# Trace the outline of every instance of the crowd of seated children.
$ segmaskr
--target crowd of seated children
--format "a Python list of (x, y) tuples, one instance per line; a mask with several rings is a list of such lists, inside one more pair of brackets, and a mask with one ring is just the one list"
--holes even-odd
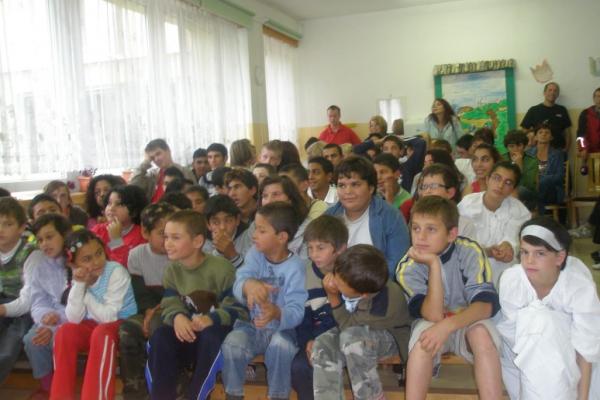
[(160, 303), (164, 294), (163, 283), (163, 276), (169, 262), (164, 245), (164, 233), (167, 220), (177, 210), (171, 204), (159, 202), (147, 206), (141, 213), (141, 229), (142, 235), (146, 242), (135, 247), (129, 252), (127, 266), (130, 274), (134, 295), (138, 308), (138, 312), (124, 321), (119, 330), (120, 376), (123, 382), (123, 393), (128, 398), (142, 397), (145, 393), (145, 379), (144, 368), (146, 360), (145, 353), (145, 344), (147, 340), (158, 327), (161, 321)]
[(288, 399), (291, 389), (291, 364), (298, 350), (295, 335), (295, 328), (302, 322), (307, 294), (305, 287), (305, 269), (304, 262), (288, 248), (288, 244), (295, 235), (299, 225), (298, 215), (290, 203), (275, 201), (260, 207), (256, 216), (253, 237), (254, 245), (245, 255), (244, 264), (237, 272), (233, 292), (237, 300), (246, 305), (250, 312), (251, 321), (236, 320), (232, 333), (228, 334), (222, 346), (223, 360), (223, 371), (222, 376), (226, 394), (228, 399), (242, 399), (244, 394), (243, 389), (246, 366), (256, 355), (263, 354), (267, 369), (268, 395), (269, 399)]

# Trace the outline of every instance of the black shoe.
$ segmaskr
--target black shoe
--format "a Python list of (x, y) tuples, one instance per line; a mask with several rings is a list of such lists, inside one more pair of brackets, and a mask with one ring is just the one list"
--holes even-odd
[(599, 264), (600, 262), (600, 251), (596, 251), (592, 253), (591, 254), (591, 258), (593, 259), (594, 263)]

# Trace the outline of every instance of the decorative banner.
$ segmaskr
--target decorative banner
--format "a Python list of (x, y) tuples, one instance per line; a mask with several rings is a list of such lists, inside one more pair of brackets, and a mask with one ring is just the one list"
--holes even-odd
[(532, 73), (535, 80), (540, 83), (545, 83), (551, 81), (553, 77), (553, 71), (545, 58), (541, 64), (534, 67), (529, 67)]
[(491, 60), (474, 62), (451, 64), (443, 64), (434, 66), (434, 70), (433, 72), (434, 76), (458, 74), (499, 70), (510, 68), (515, 68), (517, 62), (513, 59), (506, 59), (504, 60)]

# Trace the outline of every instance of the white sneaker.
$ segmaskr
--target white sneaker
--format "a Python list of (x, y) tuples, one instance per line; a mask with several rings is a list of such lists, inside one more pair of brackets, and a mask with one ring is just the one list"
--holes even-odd
[(593, 233), (593, 232), (590, 225), (587, 223), (583, 225), (582, 225), (577, 228), (573, 229), (571, 229), (568, 231), (571, 236), (575, 238), (585, 238), (592, 237)]

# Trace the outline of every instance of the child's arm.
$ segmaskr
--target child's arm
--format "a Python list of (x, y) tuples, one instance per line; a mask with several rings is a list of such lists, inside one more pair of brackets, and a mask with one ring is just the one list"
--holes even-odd
[(267, 285), (259, 280), (261, 277), (261, 256), (254, 246), (245, 255), (243, 264), (236, 272), (236, 278), (233, 287), (233, 294), (238, 301), (248, 306), (248, 308), (252, 308), (255, 302), (262, 303), (268, 300), (269, 289)]
[(247, 310), (232, 294), (232, 288), (236, 278), (236, 272), (234, 267), (229, 262), (228, 265), (222, 267), (221, 270), (223, 274), (220, 281), (215, 289), (218, 296), (219, 305), (217, 309), (216, 309), (207, 316), (211, 319), (213, 325), (233, 326), (236, 319), (240, 318), (244, 320), (248, 320), (248, 314)]
[(177, 266), (177, 264), (171, 264), (165, 271), (163, 278), (163, 285), (165, 289), (161, 303), (163, 322), (169, 325), (173, 325), (175, 317), (179, 314), (183, 314), (187, 317), (190, 317), (189, 312), (180, 298), (180, 294), (177, 287), (174, 275), (174, 270)]
[(283, 296), (285, 303), (281, 310), (279, 330), (293, 329), (301, 323), (304, 316), (304, 309), (308, 294), (305, 288), (305, 269), (303, 264), (298, 258), (294, 263), (289, 265), (290, 271), (285, 283), (285, 291), (278, 296)]
[(47, 268), (48, 266), (39, 265), (38, 267), (34, 269), (31, 279), (31, 315), (34, 322), (39, 325), (42, 324), (43, 319), (47, 314), (54, 313), (58, 315), (64, 322), (64, 306), (56, 303), (49, 294), (40, 280), (40, 276), (41, 268)]
[(591, 381), (591, 371), (592, 367), (591, 363), (587, 362), (578, 352), (576, 355), (576, 360), (579, 367), (581, 376), (578, 385), (578, 395), (577, 400), (586, 400), (589, 398), (589, 394)]
[(427, 292), (423, 301), (420, 312), (422, 318), (432, 322), (438, 322), (444, 319), (444, 290), (442, 278), (442, 264), (438, 256), (432, 253), (425, 253), (411, 246), (408, 252), (408, 256), (416, 262), (427, 266), (428, 270), (428, 275)]
[(118, 266), (113, 271), (109, 279), (108, 288), (105, 294), (102, 302), (98, 301), (90, 292), (86, 293), (84, 300), (85, 306), (91, 317), (95, 320), (101, 323), (115, 322), (118, 318), (118, 313), (123, 306), (123, 302), (128, 289), (130, 288), (131, 282), (130, 276), (124, 267)]
[(35, 250), (31, 253), (24, 262), (23, 267), (23, 285), (19, 293), (19, 297), (12, 301), (3, 305), (5, 309), (5, 317), (18, 317), (30, 312), (31, 306), (31, 286), (32, 274), (34, 270), (43, 260), (43, 252)]

